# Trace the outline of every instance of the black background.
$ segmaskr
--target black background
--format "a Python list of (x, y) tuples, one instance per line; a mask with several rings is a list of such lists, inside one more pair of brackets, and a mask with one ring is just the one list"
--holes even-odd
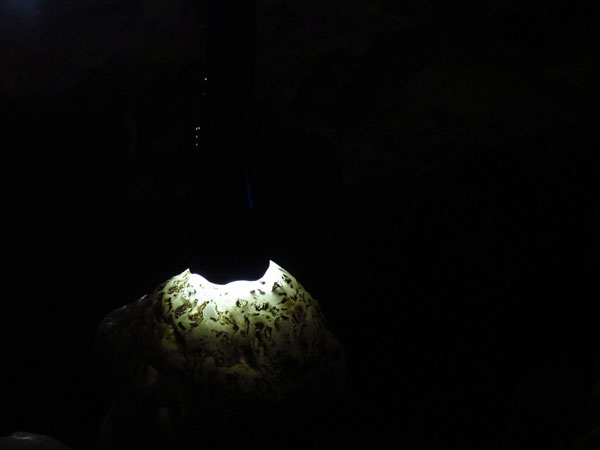
[[(348, 407), (336, 430), (338, 439), (367, 447), (402, 444), (418, 448), (564, 448), (594, 420), (591, 392), (599, 359), (595, 316), (598, 207), (596, 201), (598, 160), (596, 62), (591, 44), (595, 10), (584, 2), (524, 2), (489, 12), (463, 1), (451, 8), (434, 1), (397, 6), (377, 1), (382, 22), (358, 19), (343, 30), (345, 17), (361, 17), (362, 2), (323, 7), (309, 2), (259, 2), (257, 85), (260, 127), (256, 141), (219, 134), (217, 140), (257, 151), (253, 177), (256, 209), (242, 208), (240, 189), (220, 189), (217, 180), (230, 179), (226, 186), (237, 186), (240, 174), (193, 148), (205, 63), (200, 10), (185, 2), (166, 15), (152, 2), (89, 1), (77, 7), (65, 0), (47, 1), (30, 17), (8, 5), (2, 11), (2, 218), (3, 222), (1, 436), (20, 430), (49, 434), (75, 449), (92, 446), (109, 399), (94, 358), (93, 339), (97, 324), (106, 313), (141, 296), (186, 267), (217, 283), (262, 276), (270, 258), (291, 272), (321, 304), (330, 326), (346, 347), (349, 378)], [(451, 64), (480, 67), (523, 81), (524, 90), (505, 92), (474, 77), (472, 91), (514, 96), (514, 111), (491, 101), (473, 113), (472, 100), (458, 90), (447, 117), (427, 116), (417, 125), (395, 122), (403, 106), (391, 80), (409, 84), (410, 64), (432, 67), (431, 89), (454, 75), (431, 62), (440, 56), (428, 44), (445, 41)], [(351, 59), (350, 36), (373, 35), (365, 52)], [(544, 74), (552, 68), (574, 83), (549, 82)], [(327, 34), (342, 36), (331, 55), (317, 50), (331, 44)], [(509, 64), (502, 53), (519, 53), (527, 65)], [(476, 128), (480, 116), (492, 117), (491, 126)], [(144, 32), (126, 34), (139, 23), (147, 24)], [(532, 89), (532, 106), (518, 103)], [(339, 31), (323, 17), (339, 17)], [(410, 24), (403, 32), (389, 23), (396, 21)], [(424, 111), (437, 101), (423, 97)]]

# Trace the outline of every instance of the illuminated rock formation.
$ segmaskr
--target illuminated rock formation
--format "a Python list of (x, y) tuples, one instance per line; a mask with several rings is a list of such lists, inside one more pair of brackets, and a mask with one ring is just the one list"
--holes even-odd
[(270, 408), (293, 408), (323, 405), (340, 393), (343, 385), (343, 349), (327, 327), (319, 305), (292, 275), (271, 261), (265, 276), (255, 281), (236, 281), (223, 285), (216, 285), (187, 270), (157, 287), (152, 294), (110, 313), (100, 324), (98, 335), (99, 348), (116, 397), (112, 410), (104, 423), (104, 440), (122, 426), (124, 405), (135, 410), (143, 404), (145, 408), (137, 417), (147, 416), (143, 428), (148, 429), (148, 423), (156, 423), (154, 441), (170, 440), (176, 429), (187, 429), (206, 420), (206, 414), (232, 416), (260, 411), (268, 416)]

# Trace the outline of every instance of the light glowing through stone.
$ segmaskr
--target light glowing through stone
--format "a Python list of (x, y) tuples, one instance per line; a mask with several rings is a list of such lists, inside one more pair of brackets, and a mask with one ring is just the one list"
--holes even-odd
[(241, 280), (222, 285), (214, 284), (199, 275), (186, 270), (158, 286), (152, 294), (111, 313), (101, 324), (99, 330), (100, 343), (118, 366), (126, 369), (119, 374), (132, 378), (124, 384), (138, 383), (140, 390), (152, 389), (153, 385), (185, 382), (194, 392), (177, 400), (186, 404), (192, 398), (224, 410), (244, 409), (246, 405), (272, 402), (325, 389), (331, 391), (331, 384), (343, 379), (343, 351), (341, 345), (327, 328), (320, 306), (293, 276), (274, 262), (270, 262), (268, 269), (261, 279), (253, 281)]

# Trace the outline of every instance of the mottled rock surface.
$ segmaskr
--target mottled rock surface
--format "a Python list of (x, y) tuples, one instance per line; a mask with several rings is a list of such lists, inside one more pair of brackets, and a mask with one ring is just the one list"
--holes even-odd
[[(100, 324), (98, 335), (99, 346), (116, 395), (114, 404), (104, 424), (101, 440), (106, 448), (121, 445), (123, 428), (129, 433), (135, 428), (123, 424), (129, 421), (151, 425), (167, 443), (182, 435), (176, 430), (188, 430), (213, 421), (218, 417), (238, 417), (260, 412), (261, 420), (273, 421), (283, 411), (295, 411), (289, 418), (308, 408), (318, 415), (317, 411), (339, 396), (343, 390), (343, 351), (340, 344), (327, 328), (319, 305), (288, 271), (271, 262), (266, 274), (257, 281), (236, 281), (223, 285), (212, 284), (202, 277), (187, 270), (158, 286), (152, 294), (110, 313)], [(258, 419), (245, 417), (247, 424)], [(140, 412), (126, 415), (125, 410)]]
[[(320, 300), (330, 326), (346, 345), (355, 398), (348, 421), (339, 420), (348, 441), (361, 448), (384, 448), (392, 440), (409, 448), (499, 448), (509, 420), (508, 402), (521, 373), (545, 361), (572, 363), (597, 359), (597, 328), (589, 293), (597, 289), (598, 191), (599, 60), (596, 43), (599, 2), (516, 1), (364, 0), (357, 1), (267, 0), (259, 2), (257, 93), (264, 110), (261, 140), (267, 156), (262, 177), (270, 192), (255, 197), (256, 205), (276, 205), (251, 216), (207, 217), (206, 201), (214, 193), (190, 183), (206, 173), (203, 156), (191, 157), (199, 75), (205, 70), (202, 17), (185, 10), (181, 1), (139, 0), (7, 0), (0, 7), (0, 107), (3, 126), (0, 178), (7, 238), (18, 245), (5, 246), (4, 297), (25, 300), (5, 302), (3, 315), (17, 330), (3, 327), (3, 354), (9, 363), (2, 369), (2, 405), (10, 412), (3, 435), (19, 429), (46, 430), (74, 448), (88, 448), (108, 407), (89, 374), (95, 374), (89, 342), (97, 323), (106, 313), (140, 296), (139, 287), (154, 286), (186, 267), (210, 266), (219, 257), (224, 267), (239, 253), (272, 256), (301, 279)], [(366, 319), (356, 334), (356, 305), (365, 305), (365, 291), (393, 313), (394, 327)], [(313, 281), (334, 270), (342, 280), (333, 299)], [(301, 220), (275, 216), (283, 204), (294, 207), (300, 199), (311, 205), (300, 209)], [(32, 13), (32, 5), (41, 6), (40, 15), (15, 18), (17, 4)], [(407, 435), (426, 438), (430, 445), (413, 445)], [(288, 261), (308, 269), (301, 277)], [(59, 287), (68, 275), (70, 289)]]

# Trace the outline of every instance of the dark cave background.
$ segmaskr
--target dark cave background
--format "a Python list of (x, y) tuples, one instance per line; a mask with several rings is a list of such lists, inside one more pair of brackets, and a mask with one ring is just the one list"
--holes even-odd
[(94, 358), (93, 339), (98, 321), (111, 310), (135, 300), (186, 267), (216, 282), (261, 276), (270, 258), (291, 272), (320, 301), (330, 327), (346, 347), (349, 378), (348, 405), (332, 433), (341, 444), (410, 446), (414, 448), (564, 449), (599, 420), (592, 394), (600, 360), (594, 304), (597, 300), (598, 59), (593, 45), (599, 6), (586, 1), (437, 1), (335, 0), (324, 4), (308, 0), (258, 1), (255, 83), (260, 126), (255, 140), (219, 135), (255, 157), (255, 209), (242, 208), (236, 192), (222, 191), (219, 179), (234, 187), (240, 178), (223, 160), (216, 161), (194, 147), (194, 128), (198, 122), (206, 54), (202, 3), (193, 1), (121, 0), (6, 0), (0, 4), (0, 80), (2, 221), (3, 225), (1, 417), (0, 436), (20, 430), (52, 435), (74, 449), (91, 448), (110, 401)]

